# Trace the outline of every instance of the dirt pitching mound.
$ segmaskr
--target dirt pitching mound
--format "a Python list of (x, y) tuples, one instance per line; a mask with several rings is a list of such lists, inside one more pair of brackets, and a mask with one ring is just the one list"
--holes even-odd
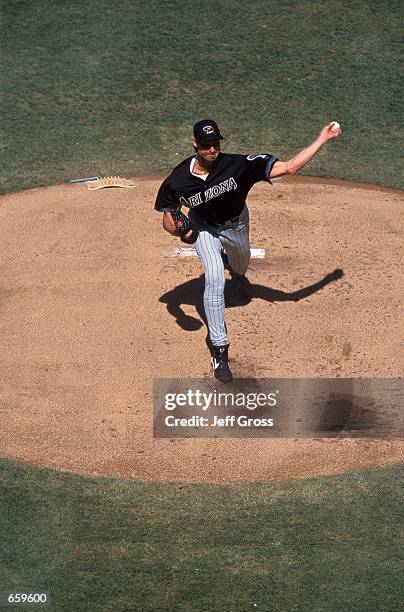
[[(201, 263), (194, 257), (172, 257), (173, 248), (182, 244), (162, 231), (160, 215), (152, 210), (161, 177), (136, 179), (133, 189), (104, 189), (90, 192), (81, 184), (24, 191), (0, 198), (1, 274), (1, 444), (0, 455), (44, 466), (92, 474), (115, 475), (133, 479), (200, 482), (235, 482), (298, 478), (402, 462), (404, 455), (402, 439), (152, 439), (152, 382), (157, 377), (190, 378), (211, 377), (210, 358), (205, 342), (206, 329), (199, 316), (203, 284)], [(402, 336), (398, 315), (403, 289), (400, 273), (402, 240), (401, 192), (345, 183), (296, 177), (254, 187), (249, 198), (252, 248), (265, 249), (265, 259), (252, 259), (249, 277), (256, 295), (248, 305), (226, 310), (234, 376), (248, 378), (305, 377), (401, 377)], [(320, 281), (336, 269), (342, 269), (345, 276), (312, 292), (298, 293), (298, 301), (290, 297)]]

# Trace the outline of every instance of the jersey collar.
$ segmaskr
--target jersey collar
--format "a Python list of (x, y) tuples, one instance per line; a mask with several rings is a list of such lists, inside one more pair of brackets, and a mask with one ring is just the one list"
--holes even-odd
[(191, 158), (190, 165), (190, 170), (191, 174), (195, 177), (204, 180), (202, 181), (206, 181), (206, 180), (209, 175), (209, 173), (202, 175), (194, 173), (193, 169), (196, 162), (197, 157), (195, 156)]
[(193, 172), (193, 168), (196, 160), (196, 155), (191, 158), (190, 165), (190, 172), (194, 177), (203, 180), (201, 181), (206, 181), (208, 177), (211, 177), (215, 172), (217, 168), (219, 160), (223, 157), (223, 153), (219, 151), (219, 154), (210, 173), (206, 173), (205, 175), (199, 175)]

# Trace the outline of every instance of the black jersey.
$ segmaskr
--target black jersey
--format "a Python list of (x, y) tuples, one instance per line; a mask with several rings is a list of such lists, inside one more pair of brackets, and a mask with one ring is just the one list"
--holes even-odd
[(186, 159), (180, 163), (164, 181), (161, 185), (156, 200), (155, 209), (162, 212), (173, 212), (184, 206), (192, 209), (196, 216), (209, 224), (223, 223), (240, 214), (244, 207), (247, 195), (254, 184), (260, 181), (270, 181), (268, 177), (277, 158), (273, 155), (256, 153), (248, 155), (231, 154), (219, 153), (214, 165), (206, 180), (192, 173), (191, 168), (195, 156)]

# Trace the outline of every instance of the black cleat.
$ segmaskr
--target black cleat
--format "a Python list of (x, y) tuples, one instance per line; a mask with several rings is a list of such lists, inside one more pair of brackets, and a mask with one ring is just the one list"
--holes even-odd
[(240, 275), (233, 273), (225, 292), (225, 301), (226, 307), (239, 306), (243, 306), (249, 304), (252, 298), (252, 289), (250, 283), (245, 275)]
[(221, 346), (213, 346), (213, 352), (211, 360), (214, 375), (220, 382), (225, 383), (229, 383), (233, 381), (233, 377), (230, 369), (228, 363), (228, 349), (229, 345), (225, 345)]

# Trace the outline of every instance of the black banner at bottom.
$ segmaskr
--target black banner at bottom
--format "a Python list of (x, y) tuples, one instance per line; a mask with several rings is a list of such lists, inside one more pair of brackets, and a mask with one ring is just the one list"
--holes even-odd
[(230, 384), (222, 385), (214, 380), (200, 379), (155, 379), (154, 384), (154, 415), (153, 432), (155, 438), (244, 437), (380, 437), (389, 438), (404, 437), (403, 416), (403, 380), (398, 378), (378, 379), (349, 379), (345, 378), (331, 379), (282, 379), (239, 379)]

